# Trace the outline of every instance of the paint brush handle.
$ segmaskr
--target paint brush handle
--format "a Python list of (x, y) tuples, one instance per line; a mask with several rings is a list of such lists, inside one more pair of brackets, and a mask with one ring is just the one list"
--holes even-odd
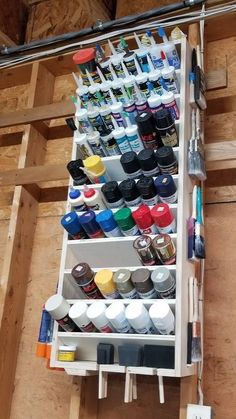
[(199, 187), (197, 187), (197, 222), (201, 225), (203, 224), (202, 217), (202, 199), (201, 188)]
[(195, 277), (193, 280), (193, 322), (197, 322), (199, 319), (199, 311), (198, 307), (199, 303), (198, 298), (198, 287), (197, 280)]
[(194, 298), (194, 291), (193, 287), (194, 283), (194, 279), (195, 278), (191, 277), (189, 279), (189, 308), (188, 312), (189, 316), (189, 322), (191, 323), (193, 322), (194, 308), (194, 302), (193, 304)]
[(193, 189), (192, 196), (192, 217), (195, 221), (197, 217), (197, 208), (196, 210), (197, 202), (197, 186), (195, 185)]

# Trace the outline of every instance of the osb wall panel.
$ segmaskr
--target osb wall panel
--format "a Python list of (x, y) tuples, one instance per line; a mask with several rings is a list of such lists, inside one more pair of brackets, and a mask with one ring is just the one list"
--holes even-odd
[(24, 43), (24, 39), (27, 20), (28, 10), (27, 6), (25, 4), (26, 2), (22, 0), (12, 0), (8, 1), (4, 0), (0, 0), (0, 30), (4, 33), (13, 41), (17, 44)]
[(153, 0), (145, 0), (131, 1), (127, 2), (123, 0), (117, 0), (116, 13), (116, 18), (148, 11), (155, 8), (162, 7), (169, 4), (174, 3), (172, 0), (163, 0), (159, 1)]

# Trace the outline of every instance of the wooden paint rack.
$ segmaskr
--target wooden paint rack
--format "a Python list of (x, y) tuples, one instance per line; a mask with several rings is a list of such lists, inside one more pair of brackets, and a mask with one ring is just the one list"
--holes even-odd
[[(144, 335), (136, 334), (67, 332), (59, 331), (55, 323), (52, 347), (51, 365), (57, 367), (63, 367), (69, 375), (85, 375), (98, 374), (103, 377), (102, 372), (107, 373), (139, 374), (178, 377), (186, 376), (194, 374), (196, 368), (192, 365), (187, 365), (187, 333), (188, 311), (188, 278), (194, 275), (194, 265), (187, 260), (187, 226), (186, 222), (191, 212), (191, 200), (192, 184), (187, 172), (187, 159), (188, 141), (191, 133), (190, 122), (189, 88), (188, 75), (191, 68), (191, 52), (188, 41), (184, 38), (176, 44), (181, 57), (181, 68), (178, 74), (180, 85), (180, 94), (176, 97), (180, 110), (180, 118), (177, 124), (179, 139), (179, 147), (174, 148), (179, 167), (178, 174), (174, 176), (178, 191), (178, 203), (170, 206), (177, 220), (177, 233), (172, 235), (177, 251), (177, 258), (176, 265), (167, 266), (172, 272), (176, 279), (176, 300), (166, 300), (175, 314), (175, 335)], [(83, 240), (69, 240), (66, 231), (64, 235), (58, 287), (58, 292), (72, 305), (83, 297), (74, 286), (71, 275), (71, 270), (77, 262), (87, 262), (95, 272), (102, 268), (109, 268), (115, 271), (121, 268), (126, 268), (132, 271), (140, 267), (141, 263), (132, 245), (135, 237), (106, 238)], [(175, 346), (175, 365), (173, 369), (160, 369), (141, 367), (127, 368), (118, 366), (117, 349), (120, 344), (132, 343)], [(108, 342), (113, 344), (115, 348), (115, 365), (98, 366), (96, 360), (96, 351), (98, 342)], [(103, 157), (103, 161), (112, 180), (121, 181), (127, 177), (120, 163), (120, 156)], [(76, 345), (78, 349), (77, 360), (71, 363), (61, 362), (57, 360), (58, 345)], [(76, 142), (73, 144), (72, 159), (76, 159), (78, 155)], [(100, 396), (104, 397), (106, 393), (106, 384), (102, 383), (100, 387)], [(156, 300), (141, 300), (147, 308)], [(129, 402), (132, 398), (130, 393), (124, 397)], [(108, 305), (115, 300), (102, 300)], [(102, 184), (95, 184), (94, 188), (101, 189)], [(122, 300), (126, 306), (131, 300)], [(86, 300), (89, 305), (94, 300)], [(72, 209), (68, 203), (67, 210)], [(151, 266), (150, 271), (156, 268)], [(73, 184), (72, 178), (69, 184)]]

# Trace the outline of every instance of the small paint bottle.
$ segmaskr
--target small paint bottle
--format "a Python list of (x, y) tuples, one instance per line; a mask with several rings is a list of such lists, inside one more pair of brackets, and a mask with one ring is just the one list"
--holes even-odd
[(99, 108), (99, 112), (105, 124), (107, 130), (110, 132), (114, 129), (114, 126), (112, 122), (112, 115), (110, 107), (107, 106), (109, 105), (102, 106), (104, 107)]
[(146, 98), (142, 97), (138, 99), (135, 102), (135, 104), (138, 114), (142, 114), (144, 112), (148, 112), (150, 110)]
[(120, 162), (124, 171), (128, 176), (131, 179), (136, 179), (141, 177), (142, 176), (142, 172), (139, 161), (137, 155), (134, 151), (130, 151), (128, 152), (123, 154), (120, 159)]
[(164, 202), (169, 204), (173, 204), (177, 202), (177, 198), (178, 194), (176, 186), (172, 176), (167, 174), (168, 175), (161, 175), (156, 178), (154, 183), (155, 185), (156, 190), (161, 202)]
[(135, 181), (132, 179), (126, 179), (119, 184), (119, 188), (125, 201), (126, 205), (131, 207), (138, 206), (141, 202), (141, 197), (136, 185)]
[(80, 329), (83, 332), (91, 333), (92, 332), (96, 332), (97, 330), (93, 324), (88, 318), (86, 313), (87, 313), (88, 306), (84, 301), (80, 301), (71, 306), (69, 313), (69, 316)]
[(118, 102), (122, 102), (120, 103), (124, 104), (126, 97), (126, 92), (125, 92), (123, 80), (122, 80), (117, 79), (112, 82), (112, 91), (114, 95)]
[(104, 59), (99, 62), (99, 66), (101, 67), (103, 75), (105, 76), (106, 80), (108, 80), (112, 81), (113, 79), (110, 69), (110, 65), (111, 63), (110, 58), (106, 58)]
[(111, 132), (106, 134), (102, 134), (100, 137), (101, 142), (106, 151), (106, 154), (109, 156), (119, 155), (121, 154), (118, 146)]
[(111, 57), (111, 63), (118, 78), (125, 78), (125, 74), (121, 64), (122, 62), (123, 54), (116, 54), (112, 56)]
[(153, 87), (154, 92), (159, 95), (162, 95), (163, 91), (163, 89), (161, 83), (161, 71), (159, 70), (155, 70), (151, 72), (150, 72), (148, 76), (148, 79), (151, 83)]
[(159, 297), (165, 299), (175, 299), (176, 283), (175, 279), (168, 268), (164, 267), (161, 266), (154, 270), (151, 275), (151, 279)]
[(85, 169), (93, 176), (94, 183), (105, 183), (110, 180), (110, 178), (102, 161), (100, 157), (100, 156), (95, 155), (89, 157), (83, 161)]
[(142, 235), (136, 239), (135, 240), (133, 244), (134, 249), (137, 251), (139, 258), (141, 262), (144, 266), (151, 266), (155, 265), (160, 264), (160, 261), (152, 245), (152, 239), (147, 235)]
[(124, 84), (125, 90), (129, 98), (136, 100), (136, 86), (135, 77), (131, 75), (129, 76), (127, 76), (124, 80)]
[(88, 118), (88, 111), (84, 108), (79, 108), (81, 109), (77, 109), (75, 115), (76, 118), (82, 131), (87, 134), (92, 132), (93, 130), (93, 129), (90, 122)]
[(88, 118), (92, 127), (100, 133), (105, 132), (106, 132), (106, 127), (104, 122), (99, 112), (99, 108), (97, 107), (88, 107)]
[(150, 318), (147, 310), (141, 301), (134, 301), (129, 304), (126, 308), (125, 314), (128, 321), (132, 327), (136, 332), (136, 333), (143, 334), (156, 334), (155, 329), (153, 324)]
[(130, 145), (133, 152), (138, 153), (142, 150), (144, 149), (144, 147), (141, 139), (139, 134), (137, 125), (132, 125), (128, 118), (126, 118), (127, 124), (127, 128), (125, 128), (125, 132)]
[(78, 153), (79, 153), (82, 159), (84, 159), (94, 154), (91, 148), (88, 143), (87, 139), (87, 135), (84, 133), (82, 134), (75, 130), (73, 138), (75, 143), (77, 146)]
[(101, 229), (99, 225), (96, 221), (96, 216), (94, 212), (94, 211), (91, 210), (86, 212), (78, 218), (81, 225), (87, 234), (88, 234), (89, 238), (93, 239), (100, 238), (104, 238), (104, 234)]
[(89, 81), (87, 76), (86, 74), (86, 70), (88, 71), (92, 78), (95, 83), (100, 83), (101, 81), (96, 71), (96, 64), (95, 60), (96, 54), (95, 48), (85, 48), (87, 49), (82, 49), (73, 55), (73, 59), (74, 63), (78, 66), (79, 69), (85, 85), (89, 85)]
[(123, 236), (115, 220), (114, 219), (113, 212), (109, 209), (101, 212), (96, 216), (96, 220), (100, 226), (106, 237), (119, 237)]
[(145, 148), (150, 149), (154, 149), (158, 148), (158, 141), (160, 141), (160, 135), (157, 130), (155, 126), (155, 122), (153, 116), (151, 112), (143, 112), (136, 117), (136, 122), (138, 126), (139, 132)]
[(131, 147), (127, 137), (126, 135), (125, 128), (123, 127), (118, 127), (112, 131), (112, 134), (114, 138), (115, 139), (121, 153), (122, 154), (127, 153), (125, 152), (131, 151)]
[(151, 94), (151, 95), (148, 99), (148, 104), (151, 112), (154, 114), (160, 110), (164, 108), (163, 107), (161, 96), (160, 96), (152, 91)]
[(93, 83), (95, 84), (89, 86), (89, 91), (90, 103), (94, 106), (98, 107), (100, 103), (100, 100), (98, 99), (99, 95), (101, 95), (100, 87), (101, 85), (97, 83)]
[(131, 280), (135, 287), (141, 299), (153, 299), (157, 298), (157, 293), (153, 286), (153, 284), (151, 280), (151, 275), (150, 271), (146, 268), (140, 268), (131, 273)]
[(132, 215), (142, 235), (143, 234), (157, 234), (158, 232), (157, 228), (151, 216), (150, 210), (148, 206), (143, 204), (137, 209), (138, 210), (133, 211)]
[(88, 209), (90, 209), (94, 211), (101, 210), (105, 208), (106, 208), (99, 191), (91, 187), (90, 188), (86, 185), (84, 185), (83, 195), (84, 197), (84, 201)]
[(128, 208), (123, 208), (119, 210), (114, 214), (114, 218), (118, 225), (124, 236), (135, 236), (140, 234), (138, 228), (133, 220), (131, 210)]
[(168, 234), (160, 234), (154, 238), (152, 242), (153, 247), (156, 252), (157, 255), (163, 264), (166, 265), (175, 264), (176, 260), (176, 251), (175, 246), (171, 238)]
[(106, 310), (106, 316), (110, 323), (111, 323), (118, 333), (133, 333), (133, 331), (125, 316), (125, 307), (122, 301), (116, 301), (111, 304)]
[(158, 176), (160, 172), (160, 170), (158, 166), (156, 157), (154, 151), (151, 149), (143, 149), (138, 155), (139, 162), (143, 173), (146, 176)]
[(115, 331), (115, 330), (112, 325), (106, 317), (105, 313), (106, 311), (106, 306), (104, 302), (100, 301), (99, 302), (95, 302), (90, 305), (87, 311), (87, 315), (90, 320), (99, 331), (103, 333), (111, 333)]
[(128, 52), (124, 55), (123, 60), (124, 62), (129, 74), (135, 76), (137, 75), (137, 70), (135, 61), (136, 55), (134, 52)]
[(79, 88), (76, 89), (76, 94), (81, 103), (81, 106), (86, 107), (88, 104), (90, 100), (90, 98), (88, 86), (82, 84)]
[(161, 70), (161, 74), (164, 81), (166, 88), (167, 86), (167, 91), (177, 94), (179, 93), (179, 84), (176, 76), (175, 69), (174, 67), (170, 66), (168, 68), (164, 68)]
[(112, 115), (116, 122), (119, 127), (124, 127), (125, 124), (124, 119), (122, 115), (123, 109), (123, 104), (121, 102), (117, 102), (110, 105), (110, 109), (112, 113)]
[(128, 115), (129, 121), (130, 119), (131, 124), (135, 124), (136, 123), (135, 119), (138, 114), (137, 110), (136, 109), (134, 101), (130, 100), (128, 100), (123, 104), (123, 108), (124, 112)]
[(104, 297), (106, 299), (116, 299), (120, 297), (113, 280), (113, 273), (111, 270), (107, 269), (103, 269), (96, 273), (94, 280), (97, 286)]
[(136, 82), (140, 91), (147, 97), (149, 97), (149, 91), (147, 82), (148, 80), (148, 74), (146, 73), (141, 73), (143, 74), (138, 74), (136, 77)]
[[(110, 91), (112, 83), (113, 82), (107, 81), (100, 84), (101, 96), (102, 97), (103, 97), (105, 102), (105, 106), (107, 105), (111, 105), (113, 103), (111, 98), (110, 95)], [(100, 104), (101, 106), (101, 103)]]
[(157, 204), (158, 200), (158, 196), (155, 187), (154, 182), (152, 177), (147, 177), (143, 176), (137, 183), (137, 187), (141, 195), (142, 201), (146, 206), (152, 206)]
[(45, 309), (57, 323), (61, 326), (64, 331), (69, 332), (75, 332), (79, 331), (76, 324), (73, 321), (69, 316), (68, 314), (70, 309), (70, 305), (69, 304), (61, 295), (57, 294), (55, 294), (49, 298), (45, 304)]
[(173, 313), (170, 308), (169, 304), (165, 301), (161, 300), (152, 305), (149, 310), (149, 315), (155, 327), (159, 333), (165, 335), (169, 335), (174, 334), (175, 324), (175, 319)]
[(155, 113), (154, 118), (155, 118), (156, 126), (160, 134), (162, 142), (164, 146), (169, 146), (174, 147), (178, 146), (178, 137), (175, 125), (175, 122), (172, 116), (172, 115), (168, 109), (164, 109)]
[(74, 181), (74, 184), (80, 186), (86, 184), (91, 184), (91, 182), (89, 178), (86, 175), (81, 168), (82, 166), (83, 168), (83, 161), (80, 159), (76, 160), (74, 160), (69, 162), (67, 165), (67, 169)]
[(75, 189), (72, 187), (71, 187), (69, 192), (68, 201), (75, 211), (86, 211), (87, 209), (87, 207), (85, 203), (84, 202), (83, 196), (79, 190), (80, 189)]
[(158, 229), (159, 233), (162, 233), (171, 234), (176, 232), (176, 222), (172, 212), (171, 211), (168, 204), (166, 203), (162, 203), (154, 206), (151, 210), (151, 215)]
[(79, 218), (76, 212), (73, 211), (68, 213), (63, 216), (61, 220), (61, 224), (64, 228), (74, 240), (84, 239), (88, 238), (86, 233), (83, 229), (80, 222)]
[(131, 272), (127, 269), (120, 269), (114, 273), (113, 278), (114, 281), (116, 285), (118, 291), (121, 297), (125, 299), (135, 299), (139, 298), (138, 294), (132, 282), (131, 281)]
[(78, 348), (74, 345), (59, 345), (58, 350), (58, 361), (63, 362), (74, 362), (75, 360), (76, 350)]
[(174, 152), (171, 146), (163, 146), (157, 150), (155, 154), (158, 165), (162, 174), (168, 174), (173, 175), (178, 173), (178, 163)]
[(178, 120), (180, 116), (179, 109), (176, 102), (174, 95), (172, 92), (165, 92), (161, 97), (161, 101), (164, 106), (164, 108), (169, 110), (174, 120)]
[(78, 264), (72, 269), (71, 274), (74, 279), (76, 284), (86, 297), (86, 298), (91, 299), (99, 299), (103, 298), (103, 297), (100, 291), (94, 281), (94, 273), (90, 266), (87, 263), (83, 262)]
[(88, 134), (87, 135), (87, 140), (91, 149), (92, 149), (94, 155), (100, 156), (101, 157), (105, 157), (106, 155), (106, 151), (103, 146), (103, 145), (100, 140), (100, 134), (98, 131), (94, 131)]
[(123, 208), (125, 205), (124, 199), (118, 186), (118, 183), (115, 181), (111, 181), (106, 183), (106, 184), (102, 186), (101, 190), (108, 208)]

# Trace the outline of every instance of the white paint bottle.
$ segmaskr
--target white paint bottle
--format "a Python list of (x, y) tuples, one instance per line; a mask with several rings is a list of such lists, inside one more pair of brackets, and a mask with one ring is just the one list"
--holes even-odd
[(125, 316), (125, 308), (124, 304), (120, 301), (116, 301), (111, 304), (106, 310), (106, 317), (117, 331), (119, 333), (132, 333), (133, 331)]
[(135, 331), (140, 334), (156, 334), (155, 329), (153, 324), (150, 318), (147, 310), (141, 301), (132, 301), (127, 307), (125, 313), (127, 319), (130, 324)]

